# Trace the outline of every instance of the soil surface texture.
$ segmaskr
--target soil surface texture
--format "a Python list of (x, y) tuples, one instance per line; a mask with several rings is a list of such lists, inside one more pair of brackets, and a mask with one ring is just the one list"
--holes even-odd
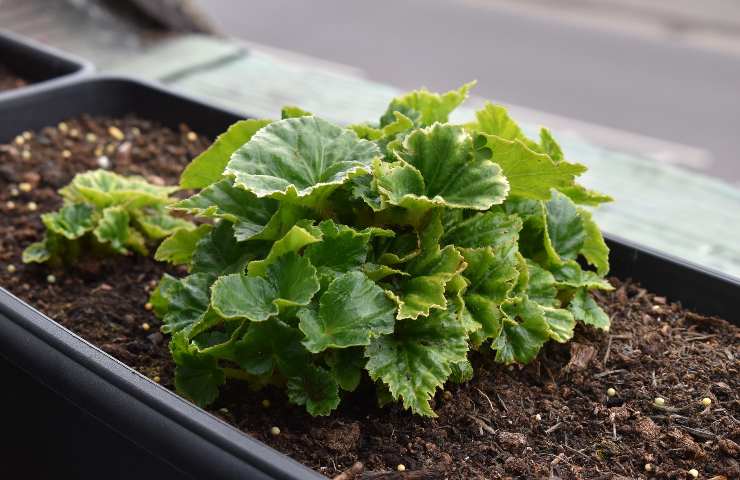
[(28, 82), (22, 78), (18, 76), (12, 71), (4, 65), (0, 64), (0, 91), (13, 90), (11, 89), (19, 88), (25, 86)]
[[(571, 344), (549, 343), (531, 365), (506, 367), (493, 363), (491, 354), (473, 354), (476, 377), (465, 385), (450, 385), (434, 399), (435, 419), (416, 418), (397, 406), (378, 408), (370, 391), (361, 388), (343, 400), (341, 409), (329, 417), (311, 418), (302, 408), (289, 405), (283, 392), (269, 388), (255, 393), (242, 384), (228, 384), (211, 412), (260, 440), (329, 477), (343, 479), (496, 479), (500, 478), (629, 479), (638, 478), (689, 479), (694, 468), (703, 479), (740, 479), (740, 330), (726, 321), (683, 310), (679, 304), (646, 291), (634, 282), (612, 279), (615, 291), (597, 297), (613, 321), (610, 333), (579, 327)], [(107, 165), (118, 173), (142, 175), (157, 183), (176, 184), (182, 168), (208, 144), (208, 139), (190, 133), (184, 125), (177, 132), (132, 116), (120, 119), (80, 117), (34, 133), (22, 132), (8, 144), (0, 145), (0, 285), (65, 326), (167, 388), (172, 388), (173, 368), (157, 318), (144, 308), (151, 290), (164, 272), (180, 273), (142, 256), (87, 260), (67, 272), (20, 262), (23, 248), (42, 237), (43, 227), (38, 214), (58, 208), (61, 202), (56, 190), (69, 182), (75, 173)], [(279, 435), (271, 435), (272, 426), (280, 427)], [(656, 405), (656, 396), (665, 400), (662, 406)]]

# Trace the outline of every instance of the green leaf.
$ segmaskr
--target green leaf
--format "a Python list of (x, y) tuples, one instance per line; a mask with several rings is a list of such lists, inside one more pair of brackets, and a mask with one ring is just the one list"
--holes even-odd
[(579, 215), (582, 220), (585, 232), (585, 237), (583, 245), (580, 252), (586, 259), (588, 263), (596, 268), (598, 274), (602, 276), (607, 274), (609, 270), (609, 249), (598, 226), (593, 219), (591, 213), (583, 209), (579, 209)]
[(550, 189), (555, 188), (564, 188), (574, 185), (574, 178), (582, 173), (587, 169), (583, 165), (564, 162), (556, 163), (546, 154), (539, 153), (529, 148), (520, 140), (509, 140), (493, 135), (483, 135), (475, 141), (482, 144), (479, 150), (483, 152), (492, 152), (492, 159), (502, 170), (510, 186), (510, 194), (526, 198), (538, 200), (548, 200), (551, 196)]
[(467, 129), (476, 132), (496, 136), (511, 141), (526, 138), (519, 126), (509, 115), (506, 108), (500, 105), (495, 105), (489, 102), (485, 102), (484, 107), (476, 112), (476, 121), (466, 125)]
[(219, 278), (212, 287), (211, 303), (213, 308), (224, 318), (245, 318), (259, 323), (277, 315), (283, 308), (307, 305), (320, 287), (316, 270), (307, 259), (290, 252), (280, 257), (268, 266), (263, 276), (236, 274), (227, 275)]
[(188, 265), (190, 264), (197, 245), (205, 236), (209, 235), (213, 227), (205, 224), (193, 229), (179, 229), (169, 237), (162, 242), (155, 253), (154, 259), (158, 261), (167, 262), (177, 265)]
[(262, 260), (256, 260), (249, 263), (247, 268), (250, 275), (255, 276), (259, 276), (264, 275), (270, 265), (283, 255), (293, 252), (297, 252), (308, 245), (321, 241), (321, 231), (317, 228), (309, 224), (294, 225), (284, 237), (274, 243), (267, 256)]
[(548, 267), (553, 275), (559, 287), (596, 289), (607, 290), (613, 290), (613, 286), (608, 281), (601, 277), (596, 273), (591, 271), (583, 270), (576, 261), (571, 260), (560, 265)]
[(330, 350), (326, 358), (327, 365), (331, 368), (331, 372), (341, 389), (348, 391), (354, 391), (359, 385), (361, 381), (362, 375), (366, 362), (363, 348), (345, 348)]
[(166, 314), (169, 307), (170, 300), (176, 293), (176, 291), (179, 287), (179, 279), (165, 273), (160, 280), (157, 286), (150, 296), (150, 303), (152, 304), (155, 315), (159, 318), (163, 318)]
[(518, 234), (522, 227), (522, 221), (518, 216), (506, 214), (502, 212), (494, 212), (476, 213), (465, 218), (461, 210), (448, 210), (443, 219), (445, 233), (441, 241), (445, 244), (453, 244), (461, 248), (474, 248), (490, 246), (497, 247), (508, 244), (515, 243), (518, 239)]
[(301, 374), (289, 378), (287, 385), (288, 397), (291, 402), (298, 405), (305, 405), (309, 414), (313, 416), (325, 416), (330, 414), (339, 404), (340, 400), (337, 383), (329, 372), (322, 368), (311, 365), (307, 365)]
[(544, 317), (550, 331), (550, 338), (560, 343), (565, 343), (573, 337), (576, 321), (573, 315), (569, 310), (557, 308), (545, 307), (541, 307)]
[(103, 209), (112, 206), (124, 206), (128, 209), (163, 206), (170, 203), (169, 195), (178, 188), (153, 185), (138, 176), (125, 177), (109, 171), (100, 169), (77, 174), (70, 184), (58, 191), (64, 199), (71, 203), (88, 203), (99, 209)]
[(459, 384), (465, 383), (473, 379), (474, 373), (471, 363), (467, 360), (460, 362), (451, 364), (451, 368), (452, 372), (449, 378), (452, 382)]
[(332, 220), (325, 220), (318, 227), (323, 235), (321, 241), (307, 246), (304, 254), (314, 266), (325, 267), (338, 272), (345, 272), (358, 268), (365, 263), (369, 249), (369, 242), (374, 235), (390, 237), (394, 236), (393, 231), (378, 229), (368, 229), (357, 231), (345, 225), (337, 224)]
[(221, 275), (232, 273), (243, 272), (248, 262), (264, 252), (257, 246), (248, 242), (237, 242), (234, 232), (232, 222), (222, 221), (197, 243), (192, 259), (192, 272), (197, 273), (208, 273), (214, 275)]
[(213, 281), (212, 275), (202, 274), (193, 274), (179, 280), (175, 280), (171, 277), (159, 284), (157, 305), (158, 309), (166, 302), (166, 312), (162, 318), (163, 324), (162, 331), (166, 333), (173, 333), (183, 331), (188, 339), (195, 329), (204, 319), (206, 314), (209, 309), (210, 297), (209, 289)]
[(376, 238), (374, 244), (373, 258), (375, 262), (385, 265), (397, 265), (408, 261), (420, 254), (421, 250), (419, 236), (415, 233), (402, 233), (392, 237)]
[(340, 275), (329, 286), (321, 297), (318, 311), (309, 308), (300, 310), (297, 315), (300, 319), (299, 327), (306, 337), (303, 343), (311, 353), (318, 353), (328, 348), (341, 348), (368, 345), (372, 338), (393, 332), (395, 317), (395, 304), (387, 297), (382, 289), (360, 272), (355, 271)]
[(380, 120), (381, 128), (397, 120), (394, 113), (399, 112), (415, 121), (418, 125), (429, 126), (436, 122), (447, 122), (450, 113), (462, 103), (467, 98), (469, 90), (474, 86), (476, 82), (471, 82), (464, 85), (457, 90), (450, 91), (444, 94), (433, 93), (425, 89), (416, 90), (394, 99)]
[(546, 233), (549, 240), (554, 250), (561, 259), (575, 259), (582, 248), (586, 237), (586, 233), (582, 219), (577, 208), (569, 198), (560, 193), (553, 190), (551, 199), (545, 203), (547, 228)]
[(281, 111), (281, 119), (294, 118), (308, 116), (312, 116), (312, 114), (298, 107), (294, 106), (284, 106)]
[(408, 318), (415, 319), (420, 316), (428, 316), (431, 309), (447, 309), (447, 301), (444, 294), (446, 284), (450, 280), (465, 267), (462, 256), (454, 246), (450, 245), (440, 249), (439, 242), (443, 232), (439, 215), (435, 214), (421, 236), (421, 254), (410, 260), (403, 270), (409, 275), (401, 280), (393, 295), (399, 306), (397, 318), (401, 319)]
[(100, 243), (109, 244), (112, 249), (119, 253), (125, 254), (128, 253), (127, 245), (129, 238), (129, 215), (125, 209), (121, 207), (110, 207), (103, 210), (103, 215), (94, 231), (95, 236)]
[(160, 208), (158, 209), (149, 209), (134, 212), (136, 223), (142, 232), (150, 239), (158, 240), (166, 237), (181, 229), (191, 230), (195, 228), (195, 225), (188, 221), (180, 218), (173, 217)]
[(259, 197), (269, 197), (294, 201), (300, 200), (304, 206), (319, 205), (331, 192), (354, 176), (369, 172), (373, 159), (378, 157), (380, 153), (374, 143), (359, 139), (354, 132), (338, 127), (316, 117), (300, 117), (283, 120), (270, 124), (253, 137), (251, 141), (235, 152), (226, 168), (226, 174), (233, 177), (237, 187), (246, 189)]
[(486, 339), (497, 337), (501, 329), (502, 314), (498, 306), (508, 298), (516, 282), (519, 275), (515, 253), (515, 242), (507, 248), (501, 248), (496, 251), (491, 247), (461, 250), (468, 266), (462, 273), (469, 285), (464, 294), (464, 299), (466, 307), (474, 321), (481, 325), (480, 331), (475, 334), (478, 344)]
[(41, 218), (46, 228), (56, 234), (61, 235), (68, 239), (73, 240), (81, 237), (94, 228), (93, 208), (86, 204), (75, 203), (63, 206), (58, 212), (42, 214)]
[(395, 154), (403, 161), (392, 164), (376, 163), (374, 170), (379, 190), (388, 203), (410, 209), (424, 210), (436, 206), (485, 210), (504, 201), (508, 192), (508, 184), (499, 167), (489, 160), (475, 158), (471, 137), (459, 126), (436, 124), (431, 127), (414, 131), (405, 138), (402, 149)]
[(198, 354), (183, 335), (175, 335), (170, 344), (170, 350), (176, 365), (174, 382), (177, 392), (188, 398), (201, 407), (208, 405), (214, 402), (219, 393), (219, 387), (225, 383), (225, 376), (216, 359), (210, 356)]
[(564, 155), (560, 146), (551, 133), (549, 129), (543, 127), (540, 130), (540, 146), (543, 152), (550, 156), (553, 161), (557, 163), (564, 160)]
[(194, 215), (209, 218), (223, 218), (233, 223), (236, 237), (238, 241), (244, 241), (264, 233), (266, 227), (279, 208), (278, 202), (271, 199), (259, 198), (250, 192), (234, 186), (233, 179), (223, 179), (205, 188), (195, 195), (187, 199), (177, 202), (172, 208)]
[(271, 376), (275, 371), (279, 371), (288, 376), (297, 372), (309, 361), (309, 353), (301, 343), (303, 336), (297, 328), (291, 327), (276, 318), (264, 322), (252, 323), (243, 338), (236, 342), (234, 348), (234, 358), (241, 368), (250, 374), (260, 376)]
[(603, 203), (612, 202), (613, 198), (609, 196), (586, 188), (576, 183), (574, 185), (566, 187), (560, 187), (559, 190), (570, 198), (575, 203), (580, 205), (597, 206)]
[(557, 287), (555, 278), (549, 271), (542, 268), (531, 260), (527, 262), (527, 268), (529, 273), (528, 278), (529, 279), (526, 292), (529, 299), (537, 303), (542, 306), (553, 307), (557, 307), (561, 304), (557, 298)]
[(535, 303), (525, 297), (505, 301), (501, 307), (505, 315), (501, 332), (498, 337), (493, 340), (491, 346), (496, 352), (496, 361), (504, 364), (519, 363), (528, 363), (534, 359), (543, 345), (550, 337), (550, 330), (540, 307)]
[(207, 187), (221, 179), (225, 168), (232, 154), (250, 140), (254, 134), (271, 122), (270, 120), (260, 120), (250, 119), (240, 121), (230, 126), (228, 130), (217, 138), (215, 142), (189, 164), (181, 175), (180, 186), (184, 189), (198, 189)]
[(414, 413), (426, 416), (437, 416), (428, 404), (436, 389), (442, 386), (451, 374), (453, 365), (465, 361), (468, 348), (466, 331), (459, 320), (456, 312), (447, 310), (435, 310), (427, 319), (396, 321), (395, 333), (376, 338), (366, 349), (368, 360), (366, 367), (372, 380), (382, 380), (387, 386), (395, 399), (401, 399), (405, 408), (410, 409)]
[(579, 288), (576, 292), (568, 308), (576, 320), (604, 331), (608, 331), (610, 327), (610, 318), (596, 302), (585, 288)]
[(38, 242), (34, 242), (24, 249), (22, 256), (23, 263), (44, 263), (50, 260), (54, 254), (54, 249), (50, 247), (48, 236), (43, 240)]

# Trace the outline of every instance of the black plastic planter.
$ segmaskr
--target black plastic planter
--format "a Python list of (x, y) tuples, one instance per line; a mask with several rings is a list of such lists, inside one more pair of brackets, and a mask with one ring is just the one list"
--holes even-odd
[[(0, 416), (4, 441), (0, 455), (5, 470), (26, 472), (28, 478), (125, 478), (176, 478), (307, 479), (323, 477), (235, 429), (151, 381), (64, 328), (4, 290), (0, 289), (0, 376), (3, 390), (0, 396)], [(216, 136), (239, 116), (150, 85), (124, 79), (104, 78), (73, 83), (32, 95), (18, 96), (0, 103), (0, 141), (6, 141), (25, 130), (41, 128), (82, 113), (116, 116), (132, 113), (175, 127), (182, 121), (203, 134)], [(613, 274), (641, 282), (647, 288), (706, 314), (714, 314), (739, 323), (732, 304), (740, 297), (740, 282), (615, 239), (611, 239)]]
[(0, 30), (0, 64), (4, 65), (28, 82), (28, 85), (16, 89), (0, 92), (0, 99), (23, 95), (71, 81), (89, 73), (93, 70), (92, 65), (71, 55), (38, 43), (5, 30)]

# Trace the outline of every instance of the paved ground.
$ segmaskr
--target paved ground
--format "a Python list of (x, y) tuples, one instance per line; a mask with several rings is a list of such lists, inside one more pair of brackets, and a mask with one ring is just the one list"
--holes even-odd
[(710, 155), (700, 161), (685, 162), (721, 178), (740, 184), (740, 159), (737, 154), (740, 129), (740, 4), (731, 0), (710, 0), (701, 3), (678, 0), (562, 0), (558, 2), (538, 0), (375, 0), (371, 2), (348, 2), (344, 0), (251, 2), (247, 8), (240, 0), (196, 0), (225, 32), (244, 39), (362, 68), (371, 79), (411, 89), (425, 83), (429, 88), (446, 89), (474, 78), (479, 79), (478, 95), (509, 103), (705, 149)]

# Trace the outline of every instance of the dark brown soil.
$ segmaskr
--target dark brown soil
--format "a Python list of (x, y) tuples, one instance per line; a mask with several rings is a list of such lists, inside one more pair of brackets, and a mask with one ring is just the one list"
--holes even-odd
[[(729, 479), (740, 477), (740, 330), (725, 321), (694, 314), (631, 283), (613, 279), (616, 290), (598, 299), (614, 320), (609, 334), (580, 327), (571, 345), (548, 344), (537, 361), (525, 367), (504, 367), (491, 362), (491, 355), (475, 355), (476, 377), (472, 382), (439, 393), (435, 402), (438, 419), (423, 419), (409, 415), (396, 406), (379, 410), (368, 392), (362, 390), (348, 396), (339, 411), (327, 418), (311, 418), (300, 408), (288, 405), (282, 392), (273, 389), (253, 393), (243, 385), (228, 385), (213, 412), (255, 437), (330, 477), (363, 463), (342, 479), (416, 478), (483, 479), (512, 478), (619, 479), (637, 478), (684, 479), (694, 467), (702, 478)], [(143, 257), (117, 257), (65, 271), (54, 271), (56, 284), (47, 283), (48, 267), (24, 265), (19, 261), (22, 249), (43, 234), (38, 214), (56, 208), (60, 202), (55, 190), (70, 180), (75, 172), (97, 167), (97, 158), (106, 154), (116, 172), (142, 174), (155, 181), (174, 184), (182, 167), (207, 144), (205, 138), (188, 136), (186, 126), (176, 133), (136, 118), (118, 120), (85, 118), (67, 121), (64, 132), (52, 127), (0, 148), (0, 284), (98, 346), (170, 389), (173, 369), (156, 318), (144, 308), (151, 288), (165, 268)], [(118, 141), (107, 130), (115, 125), (127, 138)], [(16, 191), (22, 181), (32, 184), (31, 192)], [(655, 407), (654, 397), (665, 398), (665, 407)], [(712, 400), (708, 408), (700, 404), (704, 396)], [(269, 434), (272, 426), (280, 427), (280, 435)], [(37, 202), (39, 209), (31, 212), (27, 204)], [(616, 389), (616, 397), (607, 397), (609, 387)], [(400, 463), (406, 467), (406, 473), (395, 472)]]
[(24, 79), (18, 76), (11, 70), (4, 65), (0, 64), (0, 91), (11, 90), (17, 88), (24, 87), (27, 83)]

